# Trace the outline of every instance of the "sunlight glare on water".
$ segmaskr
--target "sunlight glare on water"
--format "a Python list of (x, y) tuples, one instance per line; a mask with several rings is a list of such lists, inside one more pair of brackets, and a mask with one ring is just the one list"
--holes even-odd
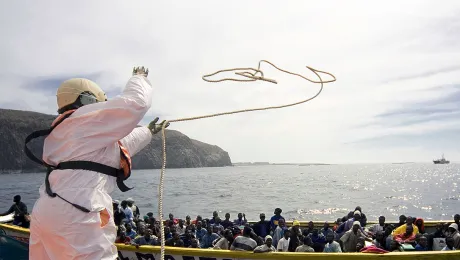
[[(171, 212), (177, 217), (183, 218), (187, 215), (194, 217), (199, 214), (205, 217), (210, 217), (215, 209), (223, 216), (226, 212), (230, 212), (233, 220), (238, 212), (246, 213), (248, 219), (257, 221), (259, 213), (264, 212), (270, 217), (276, 207), (283, 208), (283, 216), (289, 219), (314, 220), (325, 220), (332, 221), (345, 215), (359, 205), (369, 220), (377, 220), (378, 216), (383, 215), (389, 220), (395, 220), (402, 214), (425, 218), (427, 220), (451, 219), (453, 215), (460, 212), (460, 191), (458, 184), (460, 165), (456, 164), (443, 165), (423, 164), (365, 164), (360, 165), (332, 165), (310, 166), (285, 165), (249, 166), (216, 168), (166, 169), (164, 208), (165, 215)], [(134, 189), (125, 193), (116, 190), (111, 196), (115, 199), (122, 200), (130, 197), (134, 198), (143, 215), (150, 211), (157, 214), (157, 199), (159, 170), (134, 170), (131, 178), (125, 183)], [(0, 175), (0, 180), (3, 184), (0, 193), (0, 210), (7, 210), (10, 206), (14, 195), (21, 194), (30, 211), (38, 195), (38, 189), (44, 179), (44, 174), (8, 174)]]

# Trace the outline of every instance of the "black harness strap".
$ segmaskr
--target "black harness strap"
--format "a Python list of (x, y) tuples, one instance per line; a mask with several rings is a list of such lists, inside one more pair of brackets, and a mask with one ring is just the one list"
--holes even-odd
[[(70, 202), (56, 193), (52, 192), (50, 185), (49, 178), (50, 173), (54, 170), (63, 170), (67, 169), (80, 170), (85, 170), (97, 172), (117, 178), (116, 180), (118, 188), (123, 192), (125, 192), (131, 189), (125, 185), (123, 181), (129, 176), (125, 177), (123, 169), (119, 169), (109, 166), (95, 162), (87, 161), (72, 161), (62, 162), (55, 166), (50, 165), (36, 157), (30, 150), (27, 145), (30, 141), (36, 138), (49, 135), (53, 130), (56, 127), (65, 119), (69, 117), (72, 113), (66, 115), (53, 126), (49, 129), (39, 130), (32, 133), (26, 137), (25, 142), (24, 150), (27, 156), (33, 161), (37, 163), (46, 167), (47, 171), (45, 179), (45, 185), (47, 194), (52, 197), (58, 197), (82, 211), (88, 213), (91, 211), (86, 208), (76, 204)], [(126, 159), (123, 153), (120, 147), (120, 151), (124, 159)], [(130, 162), (126, 160), (128, 163)]]

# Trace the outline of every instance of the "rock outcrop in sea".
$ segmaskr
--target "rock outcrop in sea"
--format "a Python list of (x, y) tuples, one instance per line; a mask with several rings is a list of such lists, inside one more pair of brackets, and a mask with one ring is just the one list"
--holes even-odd
[[(34, 131), (48, 128), (56, 116), (39, 113), (35, 112), (5, 109), (0, 109), (0, 172), (37, 172), (45, 169), (32, 161), (24, 154), (24, 143), (26, 136)], [(217, 146), (205, 143), (192, 139), (178, 131), (172, 130), (166, 130), (167, 150), (167, 168), (180, 168), (213, 167), (232, 166), (231, 160), (227, 152)], [(160, 133), (153, 137), (152, 142), (138, 154), (132, 158), (133, 164), (133, 169), (154, 169), (161, 168), (162, 162), (161, 139)], [(41, 158), (41, 153), (43, 145), (43, 137), (28, 143), (33, 153)]]

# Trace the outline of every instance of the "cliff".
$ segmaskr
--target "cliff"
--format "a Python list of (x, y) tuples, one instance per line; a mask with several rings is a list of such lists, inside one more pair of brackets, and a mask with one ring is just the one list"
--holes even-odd
[[(25, 137), (34, 131), (48, 128), (56, 116), (27, 111), (0, 109), (0, 172), (31, 172), (44, 170), (41, 167), (29, 159), (25, 154), (23, 149)], [(232, 165), (231, 160), (227, 152), (217, 146), (208, 144), (195, 140), (191, 139), (185, 135), (175, 130), (166, 130), (167, 154), (167, 168), (219, 167)], [(144, 169), (161, 168), (162, 162), (161, 139), (161, 134), (159, 133), (153, 137), (151, 143), (139, 153), (132, 158), (133, 164), (133, 169)], [(29, 146), (34, 153), (40, 158), (43, 145), (43, 138), (30, 142)]]

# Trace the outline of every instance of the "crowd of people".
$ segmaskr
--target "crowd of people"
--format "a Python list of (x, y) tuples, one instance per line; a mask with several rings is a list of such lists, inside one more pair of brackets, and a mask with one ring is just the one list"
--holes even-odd
[[(175, 218), (171, 212), (164, 226), (165, 246), (226, 250), (251, 251), (255, 253), (274, 252), (323, 252), (328, 253), (359, 252), (382, 253), (407, 251), (456, 250), (460, 249), (460, 234), (458, 228), (460, 224), (460, 214), (455, 214), (453, 223), (439, 223), (434, 232), (429, 233), (425, 232), (424, 219), (401, 215), (397, 224), (387, 224), (384, 216), (380, 216), (377, 224), (367, 227), (367, 218), (359, 206), (353, 211), (332, 223), (325, 222), (321, 228), (315, 227), (313, 222), (309, 222), (307, 227), (302, 229), (299, 221), (295, 220), (288, 226), (280, 208), (275, 209), (273, 216), (267, 221), (265, 213), (260, 214), (260, 222), (249, 224), (244, 213), (239, 213), (236, 219), (232, 220), (230, 214), (226, 212), (224, 221), (215, 210), (212, 217), (206, 218), (199, 216), (192, 220), (190, 216), (181, 219)], [(160, 224), (151, 211), (141, 218), (139, 209), (131, 198), (121, 202), (113, 201), (115, 223), (118, 227), (116, 243), (130, 244), (138, 247), (144, 245), (160, 245), (161, 237)]]

